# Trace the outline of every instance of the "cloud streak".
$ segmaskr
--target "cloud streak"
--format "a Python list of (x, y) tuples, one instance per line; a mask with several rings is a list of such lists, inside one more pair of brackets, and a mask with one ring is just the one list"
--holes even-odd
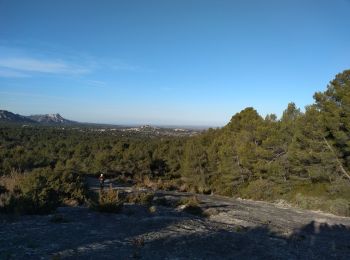
[[(31, 77), (42, 74), (51, 75), (69, 75), (69, 76), (90, 74), (92, 73), (121, 71), (140, 72), (146, 71), (139, 67), (118, 59), (103, 59), (85, 54), (62, 52), (64, 53), (59, 53), (51, 51), (30, 51), (23, 49), (10, 48), (0, 45), (0, 78), (10, 78)], [(89, 85), (104, 86), (103, 82), (92, 81)]]
[(88, 69), (75, 66), (69, 64), (61, 61), (44, 60), (32, 58), (15, 57), (13, 58), (0, 58), (0, 67), (8, 69), (8, 74), (10, 77), (11, 73), (15, 76), (23, 72), (49, 73), (50, 74), (81, 74), (89, 72)]
[(3, 69), (0, 68), (0, 77), (7, 78), (21, 78), (28, 77), (30, 76), (26, 74), (21, 72), (11, 70)]

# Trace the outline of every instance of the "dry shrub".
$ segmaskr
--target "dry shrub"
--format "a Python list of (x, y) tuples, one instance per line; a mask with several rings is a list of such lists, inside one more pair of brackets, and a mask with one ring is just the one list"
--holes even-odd
[(106, 191), (101, 191), (99, 192), (97, 200), (94, 197), (90, 202), (90, 206), (91, 208), (100, 212), (113, 213), (117, 213), (121, 211), (123, 207), (123, 202), (119, 197), (118, 191), (114, 190), (110, 188)]
[(135, 186), (139, 187), (143, 187), (148, 188), (154, 191), (158, 190), (162, 190), (171, 191), (178, 190), (180, 189), (179, 180), (166, 180), (158, 178), (157, 180), (152, 180), (150, 177), (146, 176), (144, 178), (143, 176), (142, 182), (140, 182)]
[(154, 193), (152, 192), (134, 192), (136, 193), (131, 193), (126, 196), (125, 201), (125, 202), (137, 204), (146, 205), (151, 205), (154, 197)]
[(197, 197), (198, 196), (193, 196), (189, 197), (185, 197), (179, 200), (178, 205), (184, 205), (195, 206), (199, 206), (200, 203)]
[(150, 208), (148, 209), (150, 213), (154, 214), (154, 212), (155, 214), (157, 210), (156, 206), (150, 206), (152, 207), (148, 207)]
[(143, 179), (143, 183), (142, 181), (143, 186), (149, 188), (154, 189), (156, 188), (156, 184), (147, 176), (146, 175)]
[(179, 186), (178, 180), (163, 180), (160, 182), (159, 180), (158, 185), (158, 189), (169, 191), (179, 190), (180, 184)]
[(11, 175), (0, 176), (0, 186), (3, 188), (0, 188), (0, 194), (5, 192), (6, 191), (13, 192), (19, 189), (18, 184), (23, 180), (24, 176), (23, 174), (18, 171), (13, 169), (10, 174)]
[(189, 189), (188, 184), (184, 183), (179, 187), (179, 191), (183, 192), (187, 192)]

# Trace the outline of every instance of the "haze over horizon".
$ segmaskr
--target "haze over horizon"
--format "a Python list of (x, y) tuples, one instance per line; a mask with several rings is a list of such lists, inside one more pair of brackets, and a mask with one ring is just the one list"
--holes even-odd
[(227, 123), (232, 115), (251, 105), (262, 115), (276, 113), (279, 117), (289, 102), (295, 102), (300, 109), (313, 102), (312, 96), (317, 91), (323, 91), (328, 83), (337, 73), (350, 68), (350, 37), (349, 0), (245, 1), (182, 0), (174, 1), (34, 1), (0, 0), (0, 108), (23, 115), (57, 113), (70, 120), (85, 122), (120, 124), (187, 125), (221, 126)]

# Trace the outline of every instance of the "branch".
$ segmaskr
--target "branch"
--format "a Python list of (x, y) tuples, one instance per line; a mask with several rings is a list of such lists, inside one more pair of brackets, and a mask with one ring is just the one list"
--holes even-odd
[(276, 155), (273, 159), (268, 162), (268, 164), (270, 164), (277, 159), (283, 155), (286, 154), (286, 151), (284, 151)]
[(328, 142), (324, 136), (323, 139), (325, 142), (327, 146), (334, 155), (340, 169), (343, 174), (350, 180), (350, 176), (344, 168), (341, 162), (337, 156), (336, 152), (334, 150)]

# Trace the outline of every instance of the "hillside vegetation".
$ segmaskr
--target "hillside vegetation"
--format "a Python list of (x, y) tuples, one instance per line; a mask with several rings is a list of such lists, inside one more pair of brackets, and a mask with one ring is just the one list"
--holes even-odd
[[(262, 118), (254, 108), (249, 107), (236, 114), (224, 128), (212, 129), (193, 137), (131, 138), (104, 133), (81, 132), (73, 129), (63, 129), (44, 127), (28, 127), (2, 126), (0, 130), (0, 174), (6, 176), (15, 171), (27, 175), (51, 172), (56, 174), (68, 169), (80, 174), (97, 174), (102, 172), (121, 181), (132, 182), (156, 188), (187, 190), (203, 193), (213, 193), (229, 196), (271, 201), (283, 199), (303, 208), (319, 209), (346, 216), (350, 214), (350, 69), (337, 75), (324, 92), (318, 92), (314, 94), (315, 103), (307, 106), (304, 113), (291, 102), (280, 119), (272, 114)], [(0, 196), (10, 192), (6, 185), (0, 182)]]

